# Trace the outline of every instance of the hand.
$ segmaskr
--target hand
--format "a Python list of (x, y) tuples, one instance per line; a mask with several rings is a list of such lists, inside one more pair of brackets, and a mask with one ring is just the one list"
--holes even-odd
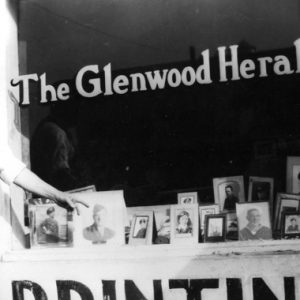
[(80, 210), (78, 206), (78, 204), (80, 204), (88, 208), (89, 206), (86, 202), (80, 199), (78, 195), (73, 194), (65, 192), (60, 192), (58, 196), (57, 198), (56, 196), (56, 202), (58, 205), (67, 209), (76, 210), (77, 214), (80, 215)]

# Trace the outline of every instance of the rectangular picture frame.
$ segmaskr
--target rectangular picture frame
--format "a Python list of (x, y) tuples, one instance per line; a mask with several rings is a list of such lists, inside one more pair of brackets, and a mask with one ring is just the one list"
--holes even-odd
[(226, 215), (226, 239), (229, 240), (238, 240), (238, 223), (237, 216), (236, 212), (227, 212)]
[(207, 243), (224, 242), (226, 238), (226, 215), (227, 214), (223, 213), (222, 214), (218, 214), (208, 215), (205, 216), (205, 225), (204, 242)]
[(73, 212), (61, 207), (54, 203), (50, 203), (43, 204), (29, 204), (29, 218), (30, 238), (30, 242), (31, 248), (45, 248), (68, 247), (73, 247), (73, 225), (72, 227), (73, 219)]
[(300, 237), (300, 212), (295, 213), (291, 212), (283, 212), (282, 215), (281, 237), (284, 239), (299, 239)]
[(282, 223), (281, 217), (283, 212), (292, 212), (294, 213), (299, 211), (300, 209), (300, 195), (298, 194), (284, 193), (277, 193), (276, 198), (276, 209), (274, 219), (275, 219), (274, 224), (274, 228), (276, 231), (280, 231)]
[(270, 214), (270, 206), (268, 202), (250, 202), (245, 203), (238, 203), (236, 206), (237, 210), (236, 210), (238, 222), (238, 236), (240, 241), (253, 240), (271, 240), (273, 236), (272, 230), (272, 226)]
[(221, 211), (235, 211), (235, 203), (241, 203), (245, 202), (244, 181), (244, 176), (230, 176), (232, 177), (213, 178), (213, 183), (215, 203), (219, 205)]
[(300, 156), (289, 156), (287, 157), (286, 170), (286, 192), (288, 193), (295, 194), (300, 193)]
[(133, 216), (133, 220), (132, 218), (128, 245), (147, 245), (152, 244), (153, 234), (153, 211), (136, 211)]
[(208, 215), (219, 214), (220, 212), (220, 208), (218, 204), (202, 204), (204, 205), (199, 205), (199, 223), (201, 236), (204, 237), (205, 223), (205, 216)]
[(199, 227), (198, 208), (198, 204), (191, 204), (187, 205), (171, 205), (171, 227), (170, 244), (180, 244), (184, 245), (193, 244), (197, 244), (199, 239)]
[(177, 196), (178, 203), (179, 205), (194, 204), (198, 204), (198, 193), (196, 192), (186, 192), (184, 193), (178, 193)]

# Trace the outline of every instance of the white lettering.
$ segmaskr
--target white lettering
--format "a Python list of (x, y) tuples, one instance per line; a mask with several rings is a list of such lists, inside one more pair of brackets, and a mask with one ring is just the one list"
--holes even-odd
[(220, 80), (222, 82), (227, 81), (226, 70), (227, 67), (231, 67), (232, 71), (232, 76), (231, 80), (238, 80), (240, 79), (239, 75), (238, 64), (238, 57), (237, 52), (238, 46), (236, 45), (232, 45), (234, 46), (230, 46), (232, 60), (226, 61), (226, 47), (218, 47), (219, 57)]
[(255, 64), (252, 60), (248, 59), (243, 61), (242, 61), (240, 65), (240, 73), (242, 77), (248, 79), (253, 78), (255, 74), (254, 73), (253, 71), (255, 70)]
[(282, 55), (279, 55), (274, 58), (275, 62), (274, 67), (274, 72), (278, 75), (286, 75), (294, 73), (294, 72), (295, 71), (291, 70), (290, 63), (287, 57)]
[(165, 87), (166, 77), (168, 70), (164, 69), (162, 72), (162, 76), (161, 73), (161, 71), (157, 70), (150, 72), (145, 72), (147, 78), (149, 83), (152, 90), (154, 90), (158, 87), (159, 89), (163, 89)]

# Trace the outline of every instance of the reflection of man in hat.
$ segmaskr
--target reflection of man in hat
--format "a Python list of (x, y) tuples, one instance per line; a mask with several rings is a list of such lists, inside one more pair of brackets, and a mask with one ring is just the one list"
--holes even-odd
[(55, 208), (52, 206), (48, 208), (46, 212), (48, 216), (41, 224), (40, 227), (41, 227), (41, 231), (46, 235), (46, 242), (49, 243), (56, 243), (59, 241), (58, 232), (58, 223), (55, 219)]
[(106, 227), (105, 228), (107, 213), (106, 208), (101, 205), (97, 204), (96, 203), (93, 209), (93, 217), (94, 223), (83, 230), (83, 235), (85, 239), (92, 241), (93, 244), (99, 244), (106, 243), (107, 240), (112, 238), (115, 234), (114, 231)]

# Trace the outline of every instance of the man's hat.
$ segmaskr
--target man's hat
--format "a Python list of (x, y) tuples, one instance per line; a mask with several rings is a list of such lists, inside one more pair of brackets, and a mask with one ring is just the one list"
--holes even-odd
[(105, 209), (105, 207), (99, 204), (95, 204), (93, 209), (93, 213), (94, 215), (98, 213), (100, 211), (104, 209)]
[(48, 215), (55, 211), (55, 209), (52, 205), (52, 207), (49, 207), (46, 212), (47, 214)]

